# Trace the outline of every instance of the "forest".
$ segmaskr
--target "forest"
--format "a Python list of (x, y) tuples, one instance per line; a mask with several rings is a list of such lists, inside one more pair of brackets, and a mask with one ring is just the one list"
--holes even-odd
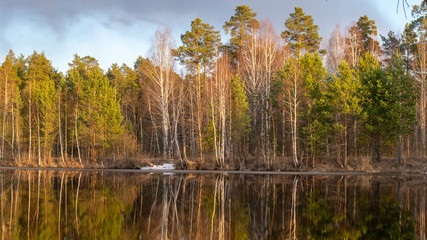
[(384, 158), (393, 158), (398, 165), (409, 159), (426, 159), (427, 61), (427, 5), (424, 1), (412, 8), (413, 21), (408, 22), (400, 35), (391, 31), (385, 36), (378, 36), (375, 20), (363, 15), (341, 33), (339, 24), (322, 46), (315, 19), (298, 7), (288, 16), (280, 32), (276, 32), (269, 20), (257, 20), (257, 14), (248, 6), (236, 6), (234, 15), (222, 26), (230, 41), (222, 43), (220, 31), (198, 18), (192, 21), (188, 31), (182, 34), (179, 46), (174, 45), (170, 31), (162, 27), (156, 32), (148, 56), (137, 58), (133, 66), (114, 64), (107, 70), (101, 69), (96, 59), (89, 56), (81, 57), (76, 54), (65, 74), (55, 69), (44, 53), (34, 52), (31, 56), (15, 55), (11, 49), (0, 68), (0, 157), (5, 165), (53, 167), (51, 166), (131, 166), (145, 159), (180, 162), (184, 168), (274, 169), (285, 165), (297, 168), (303, 165), (313, 166), (320, 161), (330, 162), (344, 168), (351, 164), (358, 166), (362, 158), (378, 163)]

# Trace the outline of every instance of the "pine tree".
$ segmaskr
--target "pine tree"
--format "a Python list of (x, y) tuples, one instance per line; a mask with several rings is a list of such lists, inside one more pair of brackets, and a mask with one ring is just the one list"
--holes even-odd
[(242, 47), (244, 43), (253, 32), (253, 30), (259, 28), (259, 22), (255, 18), (257, 15), (257, 13), (253, 12), (249, 6), (241, 5), (236, 7), (234, 15), (230, 19), (230, 21), (226, 21), (223, 27), (226, 34), (230, 33), (231, 36), (230, 41), (232, 52), (236, 52)]
[(301, 69), (305, 69), (302, 72), (302, 77), (304, 88), (306, 91), (306, 96), (308, 99), (306, 103), (305, 116), (307, 118), (308, 124), (305, 129), (307, 142), (309, 147), (308, 151), (310, 151), (313, 157), (313, 166), (314, 162), (315, 154), (319, 149), (322, 143), (323, 146), (327, 144), (328, 135), (331, 131), (332, 127), (332, 113), (330, 101), (328, 98), (328, 90), (327, 88), (328, 74), (326, 70), (323, 66), (322, 60), (318, 54), (307, 54), (301, 58)]
[(399, 36), (395, 36), (397, 35), (392, 31), (388, 31), (390, 32), (387, 35), (387, 37), (385, 37), (381, 35), (382, 42), (382, 46), (386, 59), (386, 63), (390, 62), (390, 60), (394, 55), (394, 54), (398, 52), (402, 52), (403, 49), (402, 40)]
[(406, 72), (408, 73), (412, 67), (413, 57), (413, 56), (416, 52), (417, 48), (417, 34), (414, 29), (413, 25), (406, 23), (404, 31), (402, 35), (402, 52), (405, 63), (406, 68)]
[(130, 124), (132, 127), (130, 134), (138, 135), (137, 131), (138, 127), (138, 123), (137, 119), (138, 111), (137, 106), (138, 102), (139, 87), (140, 87), (138, 83), (137, 72), (132, 69), (125, 64), (123, 64), (120, 68), (118, 64), (113, 64), (110, 68), (107, 73), (107, 77), (110, 83), (114, 87), (115, 93), (115, 98), (120, 100), (121, 111), (126, 122), (126, 124)]
[(68, 82), (74, 101), (72, 106), (74, 110), (72, 118), (74, 118), (74, 132), (78, 154), (80, 159), (81, 155), (80, 146), (84, 146), (86, 150), (86, 158), (92, 159), (96, 159), (101, 156), (105, 158), (109, 153), (114, 158), (114, 148), (116, 141), (120, 138), (123, 131), (121, 124), (123, 118), (120, 109), (120, 101), (115, 94), (115, 90), (101, 70), (96, 59), (88, 56), (83, 58), (76, 55), (73, 61), (70, 65), (71, 69), (68, 72)]
[(412, 11), (412, 16), (414, 19), (411, 23), (411, 27), (418, 32), (418, 35), (422, 38), (427, 38), (427, 4), (424, 0), (422, 3), (418, 5), (414, 5)]
[(378, 35), (377, 34), (377, 28), (374, 20), (370, 20), (366, 15), (360, 17), (356, 24), (360, 31), (363, 44), (363, 48), (365, 52), (369, 51), (372, 53), (377, 52), (379, 48), (379, 42), (373, 38)]
[[(333, 78), (329, 83), (329, 91), (331, 104), (333, 105), (334, 123), (334, 129), (338, 138), (336, 141), (339, 141), (343, 136), (344, 150), (344, 167), (346, 167), (348, 163), (348, 131), (352, 120), (357, 120), (361, 110), (360, 107), (360, 100), (357, 92), (360, 87), (359, 80), (355, 72), (345, 61), (341, 61), (336, 73), (333, 74)], [(340, 148), (338, 145), (341, 142), (337, 142), (338, 149), (338, 156), (340, 156)]]
[(231, 133), (235, 148), (233, 151), (237, 156), (242, 156), (244, 153), (244, 139), (250, 130), (249, 104), (244, 87), (244, 83), (241, 81), (239, 76), (234, 76), (231, 80), (231, 111), (232, 133)]
[(381, 162), (381, 154), (382, 140), (391, 129), (393, 124), (396, 120), (389, 117), (396, 117), (391, 114), (392, 109), (396, 106), (390, 94), (390, 86), (385, 73), (380, 67), (378, 60), (370, 53), (366, 52), (364, 56), (360, 61), (359, 70), (361, 87), (359, 92), (361, 99), (362, 113), (364, 120), (366, 131), (372, 136), (372, 142), (373, 158)]
[(203, 162), (202, 129), (202, 85), (201, 70), (202, 66), (205, 74), (208, 66), (218, 50), (220, 43), (220, 36), (218, 31), (215, 31), (213, 26), (202, 22), (198, 17), (191, 24), (191, 31), (187, 31), (185, 34), (181, 35), (181, 38), (183, 45), (176, 49), (175, 54), (182, 64), (186, 65), (188, 69), (193, 70), (195, 69), (197, 73), (197, 120), (200, 161)]
[(300, 57), (303, 50), (307, 52), (312, 53), (316, 52), (319, 48), (319, 44), (322, 39), (318, 34), (319, 29), (317, 25), (314, 25), (312, 15), (307, 15), (303, 12), (302, 8), (295, 7), (295, 13), (291, 13), (289, 19), (288, 17), (285, 23), (286, 30), (281, 33), (282, 38), (286, 40), (286, 41), (297, 56)]
[[(0, 67), (0, 82), (2, 86), (0, 89), (3, 91), (1, 99), (2, 99), (2, 103), (0, 109), (2, 109), (1, 115), (2, 123), (1, 148), (0, 150), (1, 158), (12, 157), (19, 161), (21, 160), (20, 153), (20, 137), (18, 134), (21, 127), (21, 115), (20, 115), (22, 106), (20, 86), (22, 80), (18, 73), (21, 64), (11, 49)], [(5, 153), (11, 153), (10, 155)]]
[[(51, 157), (55, 136), (57, 119), (57, 100), (55, 84), (55, 79), (59, 78), (60, 76), (53, 68), (50, 61), (45, 57), (44, 53), (39, 54), (35, 52), (30, 56), (28, 58), (28, 70), (26, 71), (27, 85), (29, 91), (27, 96), (28, 104), (28, 110), (29, 120), (32, 119), (29, 123), (28, 127), (29, 132), (35, 133), (35, 146), (37, 150), (38, 165), (43, 165), (42, 158), (46, 160)], [(29, 141), (33, 141), (30, 137), (30, 133), (29, 136)]]
[(416, 108), (417, 94), (414, 82), (406, 73), (403, 59), (400, 54), (396, 53), (395, 52), (387, 69), (387, 76), (391, 87), (389, 91), (395, 105), (390, 114), (390, 119), (396, 119), (396, 120), (391, 127), (388, 133), (391, 137), (397, 137), (398, 143), (398, 159), (399, 165), (401, 160), (401, 147), (402, 137), (412, 132), (416, 123)]

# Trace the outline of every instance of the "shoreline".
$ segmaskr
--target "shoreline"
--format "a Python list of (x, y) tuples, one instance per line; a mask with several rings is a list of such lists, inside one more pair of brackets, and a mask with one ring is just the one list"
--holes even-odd
[(260, 171), (252, 170), (196, 170), (180, 169), (182, 170), (174, 169), (133, 169), (101, 168), (68, 168), (46, 167), (24, 167), (4, 166), (0, 166), (0, 170), (15, 170), (54, 171), (61, 172), (59, 171), (76, 172), (107, 172), (130, 173), (151, 173), (186, 174), (222, 174), (226, 175), (231, 174), (236, 175), (241, 174), (264, 175), (333, 175), (337, 176), (342, 175), (411, 175), (426, 175), (426, 173), (419, 171), (405, 171), (401, 172), (395, 171), (392, 172), (388, 171), (366, 172), (368, 171), (272, 171), (258, 170)]

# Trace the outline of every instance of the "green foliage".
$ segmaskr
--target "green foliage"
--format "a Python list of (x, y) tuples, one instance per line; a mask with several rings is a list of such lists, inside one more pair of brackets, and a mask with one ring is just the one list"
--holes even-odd
[(406, 73), (403, 60), (401, 56), (397, 52), (392, 58), (390, 63), (387, 69), (387, 77), (391, 85), (390, 92), (392, 98), (395, 105), (392, 109), (391, 115), (392, 115), (391, 119), (396, 119), (389, 134), (396, 136), (406, 134), (410, 134), (414, 129), (416, 122), (416, 112), (417, 92), (416, 87), (414, 82)]
[(414, 29), (414, 25), (407, 23), (406, 23), (402, 36), (402, 43), (405, 50), (409, 50), (412, 53), (414, 53), (416, 49), (417, 41), (417, 34)]
[(308, 100), (305, 112), (306, 117), (308, 121), (308, 126), (304, 128), (307, 135), (307, 142), (310, 147), (314, 149), (318, 148), (320, 143), (325, 141), (332, 128), (332, 114), (333, 114), (331, 102), (329, 98), (327, 84), (328, 74), (326, 70), (323, 66), (322, 60), (318, 54), (313, 55), (311, 54), (307, 54), (300, 60), (301, 68), (305, 70), (302, 73), (302, 78), (304, 87), (306, 91), (306, 97)]
[(424, 0), (422, 3), (418, 5), (414, 5), (412, 11), (412, 16), (414, 19), (411, 23), (411, 27), (417, 31), (420, 37), (425, 39), (427, 36), (427, 4)]
[(311, 239), (340, 239), (341, 234), (337, 226), (343, 222), (344, 216), (337, 214), (334, 208), (334, 202), (321, 197), (319, 192), (314, 192), (311, 196), (307, 196), (308, 200), (307, 205), (303, 207), (302, 213), (303, 219), (304, 225), (303, 223), (305, 234)]
[(232, 101), (231, 105), (232, 111), (231, 110), (232, 131), (232, 135), (235, 140), (239, 140), (247, 134), (250, 130), (249, 104), (246, 93), (244, 89), (244, 83), (241, 81), (239, 76), (234, 76), (231, 80), (231, 97)]
[[(17, 123), (18, 127), (21, 123), (20, 114), (23, 105), (20, 86), (21, 86), (23, 79), (19, 75), (19, 70), (23, 67), (20, 61), (15, 56), (14, 52), (9, 50), (9, 53), (0, 67), (0, 81), (1, 83), (0, 92), (2, 96), (1, 103), (2, 101), (1, 108), (3, 111), (1, 114), (1, 119), (5, 121), (6, 125), (9, 121), (12, 125)], [(11, 139), (14, 131), (10, 128), (5, 130), (6, 138)], [(4, 105), (5, 92), (7, 94), (8, 102)], [(12, 113), (14, 117), (12, 119)], [(6, 79), (7, 81), (7, 87), (6, 84)]]
[(109, 82), (107, 78), (102, 72), (95, 59), (88, 57), (82, 58), (75, 56), (72, 67), (68, 73), (68, 79), (72, 94), (76, 100), (75, 104), (78, 117), (78, 128), (84, 145), (90, 148), (92, 157), (96, 158), (101, 149), (105, 155), (104, 150), (109, 150), (117, 139), (120, 137), (123, 131), (121, 124), (123, 118), (120, 107), (120, 98), (117, 99), (114, 88)]
[(181, 38), (183, 45), (176, 49), (175, 54), (181, 62), (183, 64), (187, 65), (187, 67), (191, 69), (205, 64), (208, 65), (215, 54), (220, 44), (220, 38), (219, 31), (214, 31), (214, 27), (208, 24), (204, 23), (197, 17), (195, 20), (191, 22), (191, 31), (187, 31), (185, 34), (181, 35)]
[(416, 122), (416, 89), (413, 81), (406, 75), (403, 61), (400, 55), (396, 54), (394, 55), (386, 72), (380, 69), (378, 61), (368, 52), (361, 61), (359, 70), (361, 78), (362, 113), (366, 116), (367, 129), (370, 133), (389, 138), (394, 138), (399, 135), (411, 133)]
[(392, 31), (390, 31), (387, 35), (387, 37), (385, 37), (381, 35), (381, 37), (383, 44), (382, 43), (383, 50), (387, 58), (391, 58), (394, 54), (398, 52), (402, 52), (403, 50), (402, 39), (395, 35), (396, 34)]
[(374, 20), (370, 20), (366, 15), (360, 17), (356, 24), (357, 24), (358, 28), (359, 28), (364, 46), (365, 51), (371, 51), (373, 50), (371, 45), (374, 44), (378, 44), (378, 43), (374, 38), (377, 34), (377, 28)]
[(259, 26), (259, 22), (255, 18), (257, 13), (252, 12), (252, 10), (249, 6), (241, 5), (236, 7), (234, 15), (230, 19), (230, 21), (226, 21), (223, 28), (228, 35), (229, 32), (231, 36), (230, 41), (233, 52), (234, 52), (241, 48), (246, 40), (248, 39), (253, 29), (257, 29)]
[(231, 220), (230, 227), (231, 225), (230, 234), (230, 238), (232, 239), (241, 240), (250, 239), (250, 230), (249, 228), (251, 219), (250, 214), (250, 210), (247, 204), (248, 203), (243, 202), (238, 199), (233, 198), (231, 206), (232, 206), (232, 210), (231, 208), (233, 218)]
[(107, 73), (107, 77), (111, 85), (114, 87), (117, 98), (122, 99), (125, 97), (125, 93), (127, 93), (131, 90), (135, 89), (137, 87), (136, 80), (136, 73), (130, 68), (125, 64), (124, 64), (120, 67), (116, 63), (111, 66)]
[(61, 77), (53, 68), (50, 61), (45, 57), (44, 53), (39, 54), (35, 51), (28, 59), (28, 68), (26, 73), (27, 83), (27, 88), (30, 84), (28, 91), (32, 96), (27, 95), (29, 102), (31, 97), (31, 106), (27, 106), (32, 109), (32, 114), (34, 114), (34, 119), (36, 120), (32, 126), (44, 149), (43, 151), (45, 157), (49, 157), (54, 143), (57, 120), (57, 100), (55, 82)]
[(415, 223), (412, 216), (411, 212), (400, 208), (400, 207), (392, 197), (389, 196), (381, 201), (380, 206), (371, 207), (368, 214), (364, 217), (364, 229), (362, 234), (361, 239), (387, 239), (393, 240), (408, 239), (415, 239)]
[(377, 158), (380, 161), (381, 137), (385, 140), (392, 140), (401, 135), (410, 133), (413, 129), (416, 120), (415, 115), (416, 92), (414, 84), (406, 74), (404, 68), (403, 60), (399, 55), (395, 55), (391, 60), (387, 73), (381, 69), (377, 60), (368, 52), (361, 60), (359, 69), (361, 84), (360, 92), (362, 111), (365, 118), (365, 128), (369, 134), (377, 139), (373, 144), (376, 148)]
[(360, 100), (357, 92), (360, 87), (359, 79), (356, 72), (343, 60), (338, 67), (336, 74), (333, 74), (333, 79), (329, 82), (329, 86), (331, 97), (332, 103), (335, 107), (335, 113), (341, 113), (350, 115), (353, 117), (357, 117), (360, 113)]
[(125, 205), (121, 199), (118, 199), (112, 195), (108, 188), (102, 192), (98, 192), (97, 199), (84, 201), (79, 201), (79, 218), (81, 219), (82, 233), (82, 239), (120, 239), (121, 237), (124, 219), (123, 214), (125, 211)]
[(389, 123), (394, 121), (389, 119), (390, 111), (393, 105), (389, 90), (390, 86), (383, 70), (381, 70), (379, 63), (372, 54), (371, 55), (368, 51), (360, 61), (359, 70), (361, 87), (360, 90), (359, 95), (361, 99), (362, 114), (365, 118), (366, 128), (369, 133), (381, 136), (388, 132), (390, 125)]
[(301, 51), (304, 50), (310, 53), (314, 53), (319, 49), (319, 45), (322, 38), (318, 34), (319, 27), (313, 24), (313, 19), (311, 15), (305, 15), (302, 9), (303, 8), (295, 7), (295, 12), (290, 14), (285, 23), (286, 30), (281, 33), (282, 38), (286, 40), (286, 41), (294, 51), (294, 52), (298, 57), (301, 56)]

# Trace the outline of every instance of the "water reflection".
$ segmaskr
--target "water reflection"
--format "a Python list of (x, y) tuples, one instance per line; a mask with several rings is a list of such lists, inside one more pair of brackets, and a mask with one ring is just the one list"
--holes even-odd
[(29, 171), (9, 171), (3, 170), (0, 175), (2, 239), (425, 239), (426, 183), (427, 179), (423, 177), (361, 176), (284, 176), (224, 175), (177, 175), (171, 176), (129, 173)]

